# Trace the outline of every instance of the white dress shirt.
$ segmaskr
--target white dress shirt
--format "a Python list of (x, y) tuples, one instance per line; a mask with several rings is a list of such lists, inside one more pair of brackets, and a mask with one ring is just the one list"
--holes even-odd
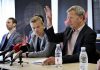
[(73, 32), (71, 37), (68, 41), (68, 45), (67, 43), (68, 46), (67, 51), (68, 49), (67, 54), (68, 55), (72, 55), (73, 53), (73, 49), (74, 51), (75, 44), (80, 32), (84, 26), (86, 24), (83, 25), (78, 29)]
[(14, 29), (10, 30), (7, 36), (7, 39), (9, 39), (11, 35), (16, 29), (17, 28), (12, 28)]

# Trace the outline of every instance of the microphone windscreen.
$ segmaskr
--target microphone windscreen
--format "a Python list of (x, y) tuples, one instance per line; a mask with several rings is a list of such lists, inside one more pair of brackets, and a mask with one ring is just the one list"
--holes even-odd
[(30, 46), (27, 42), (26, 45), (21, 46), (20, 49), (21, 51), (22, 49), (23, 53), (28, 51)]
[(16, 53), (20, 51), (20, 48), (22, 44), (21, 41), (19, 44), (18, 42), (15, 46), (14, 44), (13, 50), (15, 50), (15, 54)]

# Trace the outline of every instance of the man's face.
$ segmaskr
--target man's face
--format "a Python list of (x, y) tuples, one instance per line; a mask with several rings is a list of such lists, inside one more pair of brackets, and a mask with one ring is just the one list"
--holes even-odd
[(67, 22), (70, 27), (74, 29), (77, 29), (81, 23), (82, 21), (82, 20), (81, 16), (78, 16), (75, 11), (71, 10), (73, 11), (71, 11), (68, 13), (67, 18), (68, 22)]
[(32, 23), (32, 29), (35, 31), (36, 35), (40, 36), (43, 35), (44, 31), (44, 27), (42, 23), (39, 21), (34, 22), (36, 23)]
[(16, 24), (11, 21), (13, 20), (9, 19), (6, 21), (6, 26), (8, 30), (12, 30), (14, 28)]

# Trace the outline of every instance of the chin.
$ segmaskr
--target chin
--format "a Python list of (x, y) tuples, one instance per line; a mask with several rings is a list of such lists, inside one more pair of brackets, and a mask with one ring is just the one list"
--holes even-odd
[(35, 34), (38, 36), (39, 36), (39, 34)]

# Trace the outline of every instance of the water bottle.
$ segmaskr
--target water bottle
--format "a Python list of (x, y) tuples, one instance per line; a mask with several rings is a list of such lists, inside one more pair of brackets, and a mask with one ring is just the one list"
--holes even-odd
[(57, 68), (62, 67), (62, 51), (60, 45), (61, 44), (57, 44), (56, 46), (55, 53), (55, 64)]
[(86, 48), (85, 47), (81, 47), (81, 50), (79, 58), (80, 64), (80, 70), (88, 70), (88, 57), (86, 52)]
[(97, 66), (96, 70), (100, 70), (100, 58), (97, 62)]

